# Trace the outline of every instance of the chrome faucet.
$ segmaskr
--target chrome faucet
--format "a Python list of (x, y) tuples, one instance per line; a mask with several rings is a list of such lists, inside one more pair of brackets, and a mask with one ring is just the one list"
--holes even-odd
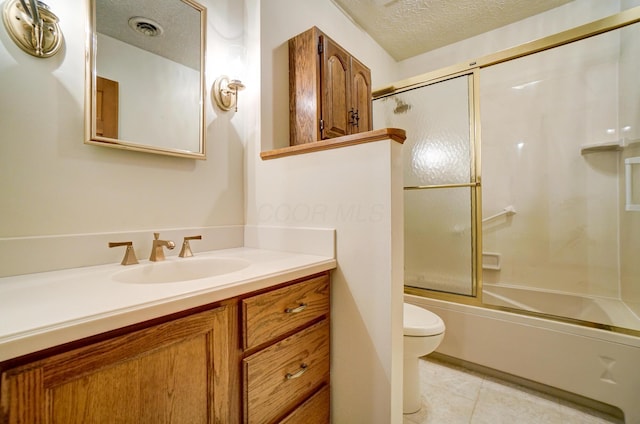
[(165, 260), (165, 257), (163, 248), (165, 247), (170, 250), (175, 249), (175, 242), (168, 240), (159, 240), (159, 233), (155, 232), (154, 235), (154, 239), (152, 243), (152, 247), (151, 254), (149, 260), (154, 262), (161, 261)]

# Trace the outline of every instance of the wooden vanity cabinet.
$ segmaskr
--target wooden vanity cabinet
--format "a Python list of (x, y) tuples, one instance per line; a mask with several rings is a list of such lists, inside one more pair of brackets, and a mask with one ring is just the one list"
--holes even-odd
[(329, 271), (314, 275), (197, 309), (139, 324), (132, 329), (122, 329), (76, 342), (70, 347), (61, 346), (39, 354), (37, 358), (20, 358), (0, 364), (0, 424), (88, 424), (92, 423), (173, 424), (227, 424), (248, 423), (329, 424)]
[(243, 388), (244, 422), (248, 424), (267, 424), (279, 422), (307, 424), (312, 423), (329, 424), (329, 371), (330, 367), (329, 344), (330, 340), (329, 313), (329, 277), (326, 273), (285, 287), (243, 299), (241, 307), (243, 318), (243, 343), (246, 357), (242, 360), (243, 376)]
[(371, 73), (369, 69), (316, 27), (312, 28), (289, 40), (290, 139), (290, 145), (303, 144), (346, 135), (372, 130), (371, 97)]
[(36, 423), (64, 424), (113, 423), (149, 424), (172, 423), (233, 423), (239, 421), (238, 402), (234, 402), (234, 386), (239, 389), (237, 358), (229, 354), (233, 341), (229, 339), (234, 307), (223, 306), (58, 354), (2, 372), (0, 386), (0, 422), (9, 424)]

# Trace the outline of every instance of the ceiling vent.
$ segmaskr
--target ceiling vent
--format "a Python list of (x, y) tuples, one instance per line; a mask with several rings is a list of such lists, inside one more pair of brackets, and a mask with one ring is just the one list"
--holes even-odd
[(129, 26), (135, 31), (149, 37), (153, 37), (161, 35), (163, 33), (163, 29), (160, 24), (156, 22), (151, 19), (143, 17), (131, 17), (128, 22)]

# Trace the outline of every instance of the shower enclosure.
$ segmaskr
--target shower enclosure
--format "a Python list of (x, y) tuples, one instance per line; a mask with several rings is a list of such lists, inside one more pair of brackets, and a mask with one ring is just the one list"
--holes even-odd
[(454, 73), (433, 73), (408, 80), (406, 87), (377, 95), (374, 101), (374, 127), (399, 127), (408, 131), (404, 146), (405, 190), (405, 284), (408, 292), (478, 305), (520, 311), (640, 335), (640, 81), (640, 10), (634, 9), (599, 22), (489, 57)]

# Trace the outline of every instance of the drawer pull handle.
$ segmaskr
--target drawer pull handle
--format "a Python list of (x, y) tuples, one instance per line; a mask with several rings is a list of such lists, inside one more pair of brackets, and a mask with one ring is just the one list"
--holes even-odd
[(287, 308), (285, 309), (285, 313), (297, 313), (301, 312), (306, 309), (308, 305), (304, 303), (301, 303), (300, 305), (294, 308)]
[(287, 379), (285, 380), (290, 380), (295, 379), (300, 377), (307, 371), (308, 367), (308, 365), (304, 363), (302, 363), (299, 370), (294, 373), (287, 373), (285, 377)]

